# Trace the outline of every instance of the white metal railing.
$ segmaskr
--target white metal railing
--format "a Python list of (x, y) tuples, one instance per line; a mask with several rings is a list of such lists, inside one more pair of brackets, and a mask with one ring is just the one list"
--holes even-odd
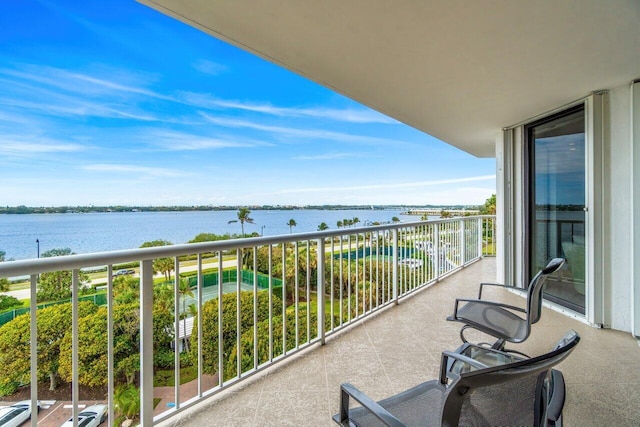
[[(334, 230), (330, 231), (168, 246), (0, 263), (0, 277), (30, 276), (31, 310), (29, 337), (31, 404), (47, 396), (38, 396), (36, 383), (44, 374), (39, 368), (46, 351), (37, 332), (41, 309), (35, 308), (40, 275), (60, 271), (72, 271), (71, 324), (71, 361), (65, 361), (60, 350), (58, 365), (71, 364), (71, 375), (65, 374), (63, 379), (71, 383), (72, 416), (77, 419), (81, 383), (85, 383), (98, 362), (103, 357), (107, 365), (106, 381), (109, 424), (115, 420), (116, 387), (132, 379), (138, 385), (140, 402), (139, 420), (142, 425), (150, 425), (173, 416), (185, 408), (315, 343), (323, 343), (326, 337), (427, 285), (431, 284), (486, 255), (493, 255), (494, 218), (488, 215), (442, 220)], [(105, 266), (106, 308), (88, 316), (107, 316), (104, 323), (85, 317), (79, 323), (79, 272), (83, 269)], [(171, 402), (162, 402), (154, 416), (154, 373), (172, 371), (174, 386)], [(114, 267), (139, 268), (137, 277), (113, 278)], [(167, 281), (156, 271), (170, 258), (168, 269), (173, 278)], [(194, 377), (195, 388), (180, 385), (182, 376)], [(196, 301), (190, 317), (185, 309), (186, 301)], [(86, 330), (93, 324), (102, 324), (105, 330)], [(0, 376), (0, 386), (8, 381), (4, 371)], [(103, 350), (85, 352), (82, 347)], [(13, 320), (0, 328), (10, 328)]]

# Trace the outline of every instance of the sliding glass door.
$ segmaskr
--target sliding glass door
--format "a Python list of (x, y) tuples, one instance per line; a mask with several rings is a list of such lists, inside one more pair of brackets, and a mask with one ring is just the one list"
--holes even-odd
[(544, 296), (548, 299), (580, 313), (585, 314), (586, 253), (585, 236), (586, 202), (586, 160), (585, 115), (584, 105), (574, 108), (525, 126), (525, 139), (527, 159), (527, 230), (526, 239), (529, 263), (525, 267), (529, 280), (553, 257), (562, 257), (566, 259), (566, 267), (547, 281)]

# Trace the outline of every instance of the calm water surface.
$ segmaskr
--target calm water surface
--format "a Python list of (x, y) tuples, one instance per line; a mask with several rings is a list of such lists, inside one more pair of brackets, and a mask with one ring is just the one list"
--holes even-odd
[[(50, 249), (68, 247), (77, 253), (87, 253), (137, 248), (144, 242), (159, 239), (167, 240), (175, 244), (186, 243), (200, 233), (205, 232), (218, 234), (233, 233), (241, 234), (240, 223), (227, 224), (229, 220), (237, 219), (237, 210), (197, 212), (138, 212), (116, 213), (1, 215), (0, 216), (0, 251), (6, 251), (6, 258), (22, 259), (37, 258), (37, 238), (40, 242), (40, 254)], [(390, 222), (392, 217), (397, 216), (404, 222), (418, 221), (420, 217), (401, 215), (399, 210), (290, 210), (286, 211), (266, 210), (257, 210), (250, 213), (256, 224), (245, 224), (245, 233), (261, 232), (264, 225), (264, 235), (280, 235), (289, 233), (288, 220), (293, 218), (298, 225), (293, 229), (294, 233), (316, 231), (320, 222), (326, 222), (330, 229), (336, 229), (336, 222), (345, 219), (359, 218), (362, 226), (366, 221)]]

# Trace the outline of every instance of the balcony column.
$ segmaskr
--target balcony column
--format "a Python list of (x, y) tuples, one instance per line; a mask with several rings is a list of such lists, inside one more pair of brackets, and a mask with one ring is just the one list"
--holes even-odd
[(141, 262), (140, 277), (140, 412), (140, 424), (144, 426), (149, 426), (153, 425), (153, 265), (153, 260), (145, 260)]

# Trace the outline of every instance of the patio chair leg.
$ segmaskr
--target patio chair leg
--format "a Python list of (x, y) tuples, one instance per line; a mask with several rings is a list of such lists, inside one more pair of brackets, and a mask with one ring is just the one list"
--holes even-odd
[(502, 351), (503, 350), (504, 350), (505, 343), (505, 339), (499, 339), (490, 347), (493, 349)]

